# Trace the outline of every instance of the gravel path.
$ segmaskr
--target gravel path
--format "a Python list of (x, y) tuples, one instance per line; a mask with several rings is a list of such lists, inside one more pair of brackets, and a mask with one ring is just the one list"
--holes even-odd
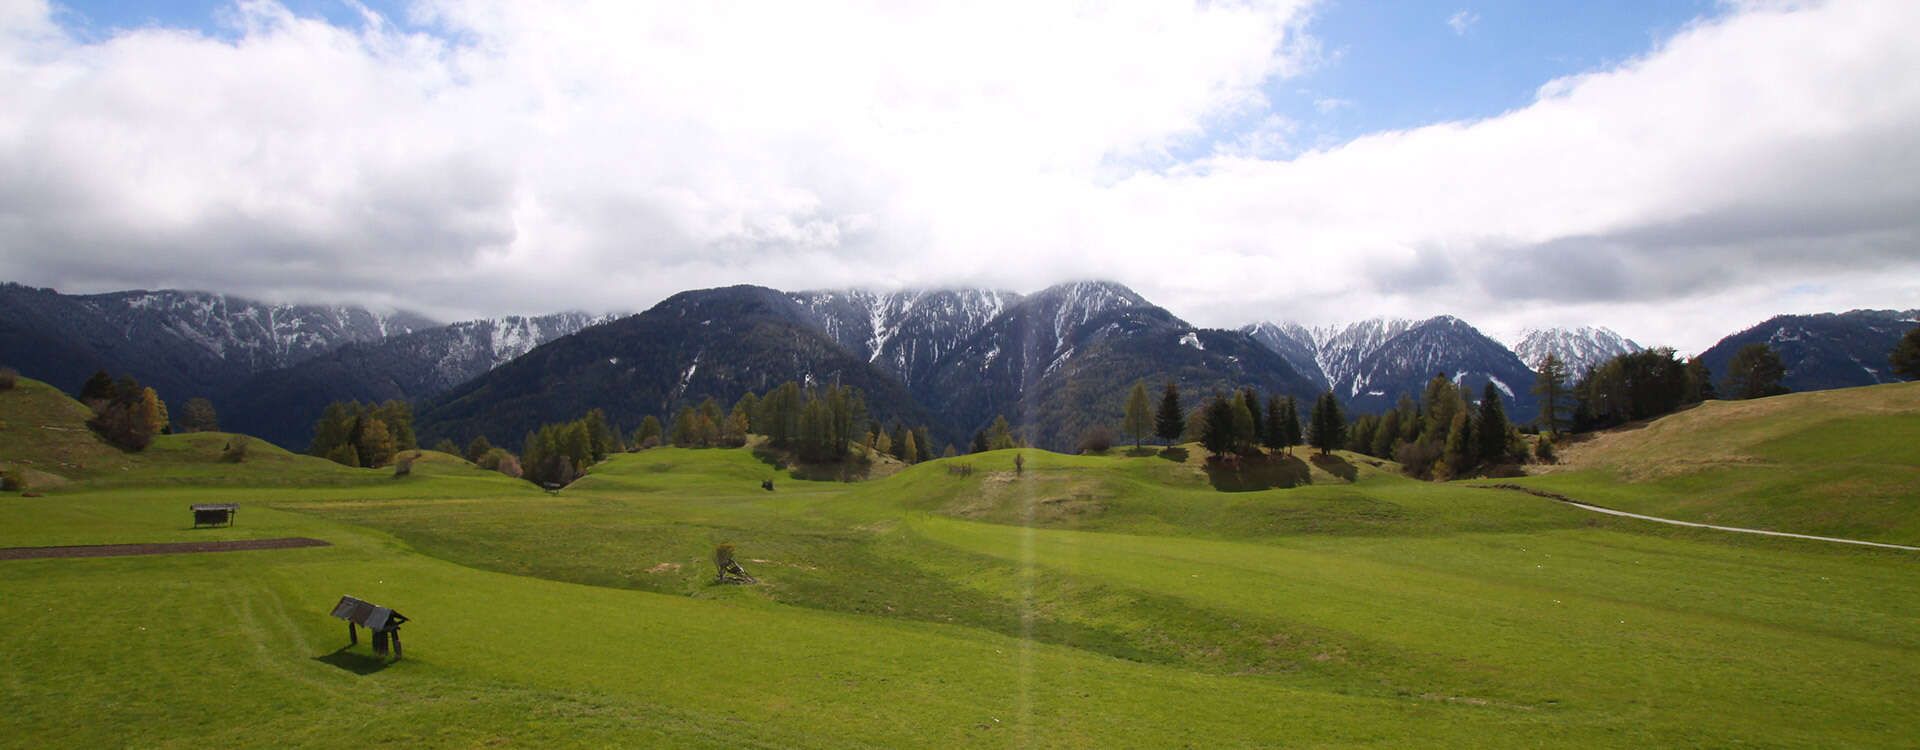
[(195, 542), (27, 547), (0, 548), (0, 560), (20, 559), (96, 557), (240, 551), (329, 546), (327, 541), (301, 537)]
[(1563, 495), (1510, 484), (1483, 486), (1490, 489), (1514, 490), (1554, 500), (1585, 510), (1598, 513), (1666, 524), (1741, 533), (1790, 538), (1910, 551), (1920, 551), (1920, 546), (1915, 546), (1757, 529), (1716, 525), (1657, 517), (1617, 510), (1578, 501)]

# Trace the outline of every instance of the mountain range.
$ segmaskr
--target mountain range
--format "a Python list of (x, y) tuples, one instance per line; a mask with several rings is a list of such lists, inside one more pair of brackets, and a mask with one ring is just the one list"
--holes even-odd
[[(726, 404), (786, 381), (844, 383), (862, 389), (875, 418), (928, 425), (938, 442), (958, 445), (1004, 414), (1036, 445), (1068, 450), (1090, 426), (1118, 424), (1123, 394), (1136, 382), (1177, 382), (1190, 409), (1209, 394), (1245, 386), (1306, 399), (1331, 388), (1354, 414), (1382, 411), (1438, 374), (1480, 393), (1490, 383), (1518, 421), (1535, 414), (1530, 365), (1551, 351), (1578, 372), (1641, 345), (1602, 327), (1525, 330), (1511, 349), (1458, 318), (1372, 319), (1328, 327), (1266, 322), (1231, 331), (1196, 327), (1118, 283), (1074, 281), (1028, 294), (988, 289), (780, 291), (751, 285), (682, 292), (635, 316), (565, 313), (441, 324), (416, 314), (334, 306), (276, 305), (205, 292), (143, 291), (75, 295), (0, 283), (0, 363), (72, 389), (96, 369), (133, 374), (175, 402), (197, 395), (213, 399), (226, 426), (299, 450), (324, 404), (340, 399), (414, 401), (422, 439), (479, 435), (512, 446), (525, 431), (600, 406), (622, 430), (711, 397)], [(1890, 381), (1884, 353), (1920, 318), (1920, 311), (1855, 311), (1841, 314), (1778, 317), (1731, 336), (1701, 355), (1717, 375), (1741, 344), (1766, 341), (1782, 355), (1795, 391)]]

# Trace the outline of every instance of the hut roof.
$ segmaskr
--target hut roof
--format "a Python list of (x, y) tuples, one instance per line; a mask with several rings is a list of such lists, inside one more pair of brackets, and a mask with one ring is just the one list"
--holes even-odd
[(406, 617), (389, 608), (375, 605), (350, 596), (343, 596), (330, 615), (334, 617), (349, 621), (376, 631), (387, 630), (407, 621)]
[(194, 504), (189, 507), (194, 511), (211, 510), (237, 510), (239, 504), (235, 503), (214, 503), (212, 504)]

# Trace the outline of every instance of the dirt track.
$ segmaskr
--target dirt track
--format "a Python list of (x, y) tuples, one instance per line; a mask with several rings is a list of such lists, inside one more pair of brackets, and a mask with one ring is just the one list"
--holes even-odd
[(0, 560), (47, 558), (100, 557), (117, 556), (198, 553), (330, 546), (327, 541), (301, 537), (221, 541), (34, 547), (0, 548)]

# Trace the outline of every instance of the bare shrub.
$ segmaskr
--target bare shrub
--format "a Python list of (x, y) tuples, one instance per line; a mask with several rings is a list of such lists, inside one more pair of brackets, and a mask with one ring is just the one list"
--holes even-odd
[(246, 460), (249, 450), (251, 439), (242, 435), (234, 435), (223, 448), (220, 460), (227, 463), (240, 463)]
[(1088, 429), (1083, 433), (1078, 446), (1083, 454), (1103, 454), (1109, 451), (1113, 446), (1115, 439), (1113, 431), (1104, 425), (1097, 425)]

